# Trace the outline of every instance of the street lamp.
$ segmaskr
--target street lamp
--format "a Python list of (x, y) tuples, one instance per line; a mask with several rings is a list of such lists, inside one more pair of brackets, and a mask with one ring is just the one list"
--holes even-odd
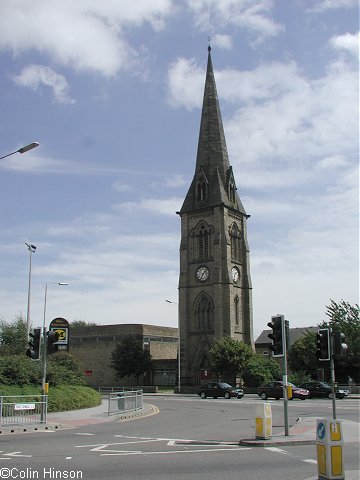
[(22, 147), (15, 151), (0, 157), (0, 159), (2, 159), (12, 155), (18, 153), (22, 154), (39, 146), (39, 143), (37, 142), (33, 142), (29, 144), (23, 147)]
[[(178, 393), (181, 393), (181, 368), (180, 349), (181, 340), (180, 335), (180, 318), (178, 313)], [(165, 302), (172, 304), (178, 305), (178, 303), (167, 299), (165, 299)]]
[[(44, 304), (43, 325), (43, 342), (42, 371), (42, 395), (45, 396), (46, 394), (46, 380), (47, 358), (47, 348), (46, 315), (47, 297), (47, 293), (48, 285), (52, 284), (54, 285), (65, 286), (69, 283), (61, 282), (47, 282), (45, 288)], [(43, 414), (41, 420), (42, 422), (44, 419)]]
[(37, 247), (35, 245), (25, 242), (25, 244), (28, 248), (29, 252), (29, 270), (28, 289), (27, 310), (27, 327), (26, 331), (27, 335), (27, 339), (29, 337), (30, 329), (30, 304), (31, 284), (31, 279), (32, 259), (32, 253), (35, 253)]

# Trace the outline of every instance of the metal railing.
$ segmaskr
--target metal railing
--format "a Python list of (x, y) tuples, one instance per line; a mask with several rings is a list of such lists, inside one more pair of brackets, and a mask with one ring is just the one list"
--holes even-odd
[(47, 395), (24, 395), (22, 396), (0, 396), (0, 426), (15, 425), (27, 425), (37, 423), (46, 423), (48, 399)]
[(117, 391), (114, 391), (108, 394), (108, 415), (118, 413), (122, 413), (134, 411), (139, 410), (143, 408), (143, 389), (128, 389), (124, 388)]

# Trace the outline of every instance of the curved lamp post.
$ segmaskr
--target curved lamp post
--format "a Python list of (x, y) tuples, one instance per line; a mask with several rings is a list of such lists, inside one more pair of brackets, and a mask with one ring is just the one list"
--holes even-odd
[(37, 142), (33, 142), (29, 144), (22, 147), (15, 151), (0, 157), (0, 159), (2, 159), (12, 155), (18, 153), (22, 154), (39, 146), (39, 143)]
[[(180, 317), (178, 320), (178, 393), (181, 393), (181, 368), (180, 349)], [(165, 302), (172, 304), (178, 305), (178, 303), (167, 299), (165, 299)]]

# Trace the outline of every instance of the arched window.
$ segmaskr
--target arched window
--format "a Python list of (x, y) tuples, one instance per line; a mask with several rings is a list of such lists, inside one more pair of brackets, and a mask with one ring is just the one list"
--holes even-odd
[(194, 324), (195, 330), (202, 331), (208, 331), (213, 330), (213, 313), (214, 307), (212, 302), (209, 296), (204, 293), (202, 293), (197, 299), (195, 303), (194, 312)]
[(207, 187), (206, 183), (204, 179), (202, 179), (198, 181), (196, 188), (196, 200), (199, 202), (203, 202), (206, 200), (207, 196)]
[(242, 237), (241, 232), (235, 222), (231, 225), (229, 234), (230, 232), (231, 252), (231, 256), (232, 260), (239, 262), (241, 261), (241, 241)]
[(211, 236), (213, 228), (205, 223), (206, 222), (201, 221), (190, 233), (190, 253), (192, 260), (197, 262), (206, 261), (211, 258)]
[(205, 260), (209, 258), (209, 233), (207, 229), (206, 229), (204, 225), (201, 226), (198, 236), (198, 248), (199, 246), (198, 254), (199, 252), (198, 259), (201, 260)]

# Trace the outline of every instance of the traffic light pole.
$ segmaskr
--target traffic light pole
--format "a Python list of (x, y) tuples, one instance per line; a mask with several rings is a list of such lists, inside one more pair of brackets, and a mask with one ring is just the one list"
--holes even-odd
[(335, 382), (335, 378), (334, 357), (334, 349), (333, 351), (334, 343), (331, 328), (330, 330), (329, 340), (330, 354), (330, 370), (331, 376), (332, 398), (333, 419), (337, 419), (336, 412), (336, 401)]
[(283, 386), (284, 408), (284, 418), (285, 432), (285, 436), (289, 436), (289, 432), (288, 411), (288, 394), (287, 385), (288, 381), (287, 370), (287, 341), (286, 336), (285, 319), (282, 323), (283, 335), (283, 356), (282, 360), (283, 378)]
[(46, 328), (44, 325), (43, 330), (43, 340), (42, 371), (42, 402), (41, 419), (41, 423), (45, 423), (45, 406), (46, 386), (46, 382), (47, 360), (47, 335)]

